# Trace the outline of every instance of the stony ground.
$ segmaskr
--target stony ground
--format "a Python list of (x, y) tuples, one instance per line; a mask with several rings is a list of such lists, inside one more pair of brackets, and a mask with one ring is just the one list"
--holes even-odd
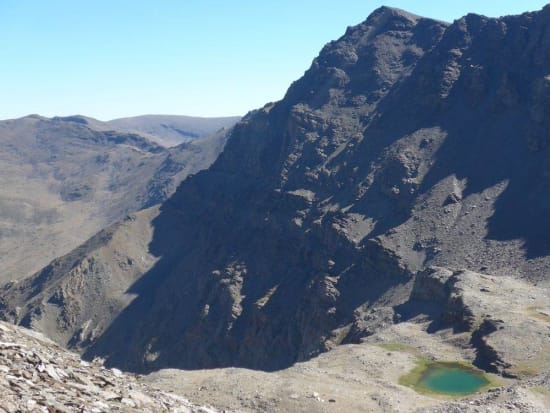
[[(434, 330), (437, 314), (419, 310), (410, 319), (380, 327), (378, 331), (358, 344), (343, 345), (308, 361), (274, 372), (234, 368), (187, 371), (168, 369), (145, 376), (127, 375), (116, 369), (106, 369), (99, 360), (88, 363), (35, 332), (0, 322), (0, 412), (208, 412), (231, 411), (244, 413), (307, 412), (408, 412), (431, 413), (456, 412), (491, 412), (542, 413), (548, 411), (550, 404), (550, 372), (545, 361), (536, 365), (527, 363), (526, 359), (543, 360), (547, 353), (544, 348), (548, 342), (548, 290), (506, 277), (497, 278), (470, 272), (454, 272), (441, 269), (415, 284), (412, 296), (415, 300), (415, 308), (421, 309), (422, 295), (415, 291), (419, 288), (433, 296), (433, 303), (446, 303), (449, 294), (466, 309), (476, 329), (481, 319), (500, 320), (505, 328), (486, 333), (483, 348), (491, 348), (509, 373), (521, 371), (514, 379), (491, 374), (496, 386), (480, 394), (459, 398), (425, 395), (399, 384), (399, 378), (414, 368), (418, 359), (439, 360), (474, 361), (478, 350), (471, 342), (472, 330), (458, 331), (443, 325)], [(524, 343), (522, 351), (503, 336), (507, 331), (514, 335), (513, 343)], [(446, 304), (441, 308), (443, 317), (457, 307)], [(499, 281), (499, 294), (493, 294), (490, 287)], [(187, 397), (200, 405), (211, 405), (215, 407), (200, 407), (187, 402)], [(537, 335), (532, 334), (532, 323), (537, 323)], [(452, 284), (454, 288), (445, 290), (443, 286)]]
[(189, 371), (173, 370), (163, 370), (141, 378), (147, 383), (188, 396), (198, 403), (210, 403), (220, 409), (228, 409), (240, 413), (313, 412), (342, 413), (359, 412), (386, 413), (407, 412), (429, 413), (466, 412), (485, 413), (489, 412), (540, 413), (547, 412), (550, 406), (550, 374), (546, 373), (524, 380), (505, 379), (491, 375), (497, 382), (497, 387), (481, 394), (459, 398), (422, 395), (409, 388), (398, 384), (399, 377), (413, 368), (417, 357), (452, 360), (468, 360), (470, 351), (459, 349), (451, 339), (448, 332), (437, 335), (428, 334), (424, 331), (426, 324), (405, 322), (389, 328), (383, 334), (372, 337), (372, 341), (356, 345), (343, 345), (307, 362), (297, 364), (287, 369), (269, 373), (237, 368)]
[(415, 356), (407, 352), (393, 352), (376, 345), (363, 344), (342, 346), (307, 362), (297, 364), (287, 369), (270, 373), (237, 368), (189, 371), (173, 370), (165, 370), (143, 377), (146, 381), (160, 387), (186, 393), (195, 400), (210, 400), (213, 405), (242, 413), (263, 412), (320, 412), (388, 412), (407, 411), (407, 405), (429, 407), (438, 402), (418, 394), (411, 389), (397, 385), (399, 376), (414, 367)]
[(148, 386), (137, 382), (136, 378), (125, 374), (115, 369), (105, 369), (99, 361), (88, 363), (80, 360), (77, 354), (68, 352), (42, 336), (32, 331), (0, 323), (0, 413), (36, 412), (53, 413), (67, 413), (71, 412), (90, 413), (113, 412), (133, 412), (214, 413), (219, 412), (213, 408), (196, 406), (183, 397), (165, 391), (155, 390)]
[[(414, 286), (412, 296), (415, 311), (408, 320), (380, 327), (379, 331), (363, 340), (361, 344), (343, 345), (308, 361), (271, 373), (236, 368), (192, 371), (164, 370), (142, 377), (145, 382), (186, 395), (201, 403), (211, 403), (219, 408), (245, 413), (274, 412), (420, 412), (425, 413), (464, 412), (493, 412), (540, 413), (550, 411), (550, 371), (548, 361), (548, 343), (550, 343), (549, 290), (507, 277), (496, 277), (465, 271), (438, 270), (419, 276)], [(466, 397), (457, 398), (419, 394), (412, 389), (399, 384), (399, 378), (411, 370), (418, 359), (475, 362), (479, 352), (491, 352), (501, 374), (488, 374), (495, 385), (488, 391)], [(472, 328), (460, 330), (444, 323), (439, 317), (448, 318), (452, 316), (471, 320)], [(497, 319), (495, 330), (480, 331), (482, 324)], [(430, 297), (429, 306), (422, 306), (423, 294)], [(472, 344), (472, 336), (481, 336), (480, 343)]]

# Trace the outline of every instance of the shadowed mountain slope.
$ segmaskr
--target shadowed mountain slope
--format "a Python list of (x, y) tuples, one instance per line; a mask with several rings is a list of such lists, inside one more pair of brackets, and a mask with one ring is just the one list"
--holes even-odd
[[(27, 281), (6, 287), (1, 293), (4, 317), (47, 332), (64, 343), (81, 348), (87, 357), (104, 356), (109, 364), (144, 372), (165, 367), (198, 368), (235, 365), (268, 370), (280, 369), (343, 343), (354, 342), (400, 319), (396, 309), (409, 302), (416, 272), (432, 265), (517, 277), (548, 288), (550, 216), (548, 142), (550, 95), (550, 6), (539, 12), (494, 19), (469, 15), (449, 25), (383, 6), (363, 23), (348, 29), (343, 37), (326, 45), (305, 75), (291, 86), (283, 100), (248, 114), (237, 124), (222, 154), (210, 168), (187, 179), (159, 210), (136, 214), (130, 231), (148, 228), (137, 245), (107, 240), (59, 259)], [(110, 291), (112, 262), (100, 257), (105, 254), (131, 260), (113, 271), (126, 281), (116, 287), (132, 297), (112, 310), (102, 292), (87, 299), (89, 289)], [(150, 257), (136, 267), (132, 262), (139, 256)]]

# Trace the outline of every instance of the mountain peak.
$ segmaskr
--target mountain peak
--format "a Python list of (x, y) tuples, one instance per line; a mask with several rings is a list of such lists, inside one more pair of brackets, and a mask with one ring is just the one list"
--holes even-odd
[(354, 93), (363, 95), (367, 101), (374, 103), (384, 96), (393, 84), (409, 73), (422, 55), (436, 45), (449, 24), (417, 16), (400, 9), (384, 6), (377, 9), (364, 21), (354, 26), (349, 26), (343, 36), (325, 46), (304, 76), (292, 85), (286, 96), (287, 102), (308, 104), (312, 107), (320, 107), (329, 103), (332, 97), (337, 97), (326, 92), (331, 89), (341, 89), (345, 87), (353, 89)]
[(411, 20), (417, 20), (421, 18), (421, 17), (412, 13), (406, 11), (402, 9), (386, 6), (381, 6), (373, 11), (369, 16), (368, 20), (372, 17), (382, 16), (389, 17), (404, 17)]
[(365, 21), (353, 27), (348, 28), (346, 35), (357, 31), (362, 32), (379, 33), (394, 30), (398, 30), (409, 29), (415, 25), (423, 18), (401, 9), (386, 6), (382, 6), (372, 12)]
[(48, 118), (38, 114), (31, 114), (18, 118), (11, 119), (7, 119), (5, 120), (11, 121), (15, 121), (34, 120), (47, 120)]

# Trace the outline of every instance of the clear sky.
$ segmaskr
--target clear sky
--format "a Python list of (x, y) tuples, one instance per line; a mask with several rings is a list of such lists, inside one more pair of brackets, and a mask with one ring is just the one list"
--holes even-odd
[(379, 1), (357, 0), (23, 0), (0, 0), (0, 119), (19, 117), (36, 112), (45, 116), (83, 114), (105, 120), (125, 116), (155, 113), (207, 116), (241, 115), (268, 102), (281, 99), (290, 83), (300, 77), (325, 43), (342, 35), (347, 26), (361, 22), (375, 9), (383, 4), (401, 8), (423, 16), (452, 21), (471, 11), (493, 17), (541, 9), (547, 1), (525, 0), (477, 0), (449, 1), (395, 0)]

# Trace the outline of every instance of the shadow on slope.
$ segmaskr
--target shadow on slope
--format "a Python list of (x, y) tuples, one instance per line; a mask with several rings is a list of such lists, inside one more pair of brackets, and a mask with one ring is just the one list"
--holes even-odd
[[(506, 181), (509, 185), (494, 205), (494, 213), (487, 223), (489, 240), (524, 239), (529, 258), (550, 253), (549, 233), (548, 148), (547, 144), (549, 84), (545, 76), (549, 57), (539, 57), (549, 39), (542, 12), (533, 24), (522, 21), (533, 16), (519, 16), (499, 20), (470, 15), (450, 27), (437, 47), (423, 58), (404, 82), (396, 85), (378, 107), (374, 121), (365, 123), (366, 133), (358, 147), (335, 158), (343, 167), (333, 176), (345, 178), (357, 166), (361, 180), (368, 177), (371, 161), (386, 156), (386, 149), (393, 143), (420, 130), (438, 128), (443, 134), (425, 139), (439, 139), (435, 152), (422, 160), (429, 163), (428, 172), (400, 193), (399, 203), (382, 194), (385, 185), (409, 179), (403, 164), (381, 164), (368, 190), (351, 208), (377, 221), (374, 230), (362, 245), (356, 245), (334, 227), (330, 214), (305, 230), (291, 221), (303, 200), (291, 199), (277, 184), (290, 137), (287, 131), (290, 101), (257, 112), (240, 124), (214, 167), (187, 180), (164, 206), (154, 222), (155, 235), (149, 249), (162, 259), (129, 292), (140, 294), (86, 353), (86, 357), (105, 356), (109, 364), (136, 371), (150, 371), (165, 367), (194, 368), (234, 366), (275, 370), (315, 355), (346, 339), (346, 329), (356, 321), (358, 307), (366, 308), (392, 288), (406, 282), (409, 275), (392, 252), (383, 249), (372, 237), (386, 232), (407, 220), (419, 197), (451, 174), (467, 181), (463, 197)], [(339, 185), (331, 176), (314, 188), (326, 196)], [(351, 191), (343, 185), (334, 198), (351, 199)]]
[[(139, 295), (113, 322), (101, 337), (85, 354), (85, 358), (106, 357), (107, 364), (138, 372), (145, 372), (169, 367), (191, 369), (235, 366), (266, 370), (282, 369), (327, 350), (331, 340), (336, 344), (345, 339), (346, 330), (338, 330), (354, 322), (354, 312), (358, 307), (372, 303), (390, 289), (407, 281), (409, 276), (391, 255), (375, 244), (362, 251), (356, 250), (342, 238), (327, 246), (322, 234), (295, 230), (284, 222), (288, 212), (278, 193), (257, 186), (256, 181), (239, 176), (240, 191), (231, 190), (235, 178), (211, 170), (196, 175), (185, 182), (172, 199), (163, 205), (160, 215), (154, 220), (155, 234), (149, 250), (161, 258), (155, 266), (129, 289)], [(339, 264), (328, 265), (329, 257)], [(242, 202), (249, 203), (248, 208), (242, 208)]]
[[(419, 196), (428, 192), (439, 182), (450, 175), (466, 182), (463, 198), (503, 182), (507, 183), (506, 189), (495, 202), (493, 214), (486, 223), (488, 240), (523, 240), (527, 259), (550, 254), (550, 171), (548, 131), (550, 127), (550, 84), (547, 74), (550, 58), (547, 54), (541, 56), (540, 50), (545, 50), (550, 43), (550, 32), (544, 22), (550, 13), (550, 7), (537, 14), (514, 16), (499, 20), (469, 15), (450, 27), (437, 47), (419, 62), (411, 75), (395, 88), (380, 104), (380, 117), (369, 126), (358, 150), (341, 175), (353, 176), (352, 172), (356, 167), (366, 176), (372, 163), (382, 161), (382, 168), (373, 174), (373, 183), (363, 197), (350, 209), (372, 218), (376, 225), (369, 237), (380, 235), (408, 220)], [(411, 136), (420, 131), (426, 134), (423, 142), (409, 153), (388, 154), (387, 148), (400, 139)], [(417, 179), (418, 170), (408, 171), (402, 157), (433, 161), (418, 185), (405, 183), (407, 178)], [(423, 146), (440, 145), (434, 155), (429, 155)], [(441, 130), (443, 137), (438, 136), (433, 130)], [(387, 194), (396, 189), (396, 194)]]

